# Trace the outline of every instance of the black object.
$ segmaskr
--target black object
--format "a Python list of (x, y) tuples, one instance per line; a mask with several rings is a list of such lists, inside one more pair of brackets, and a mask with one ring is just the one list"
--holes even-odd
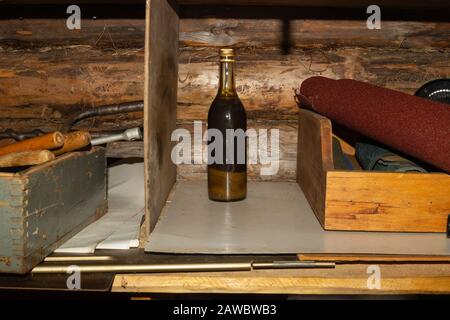
[(13, 139), (17, 141), (21, 141), (26, 139), (45, 134), (42, 130), (38, 129), (28, 132), (22, 132), (20, 133), (15, 131), (11, 129), (8, 129), (3, 132), (0, 132), (0, 139)]
[(429, 99), (435, 101), (443, 103), (450, 104), (450, 79), (437, 79), (426, 83), (416, 91), (415, 95), (417, 96)]
[(356, 153), (356, 157), (364, 170), (391, 172), (425, 172), (427, 171), (415, 163), (392, 152), (379, 146), (374, 145), (367, 143), (356, 143), (355, 147)]
[(75, 117), (70, 120), (69, 125), (69, 130), (77, 122), (83, 119), (96, 116), (103, 115), (110, 115), (115, 114), (132, 112), (143, 111), (144, 105), (144, 101), (133, 101), (135, 102), (130, 102), (118, 104), (107, 105), (89, 109), (76, 115)]
[(355, 166), (354, 166), (350, 160), (347, 155), (345, 155), (341, 147), (341, 145), (338, 139), (334, 137), (333, 136), (332, 142), (333, 140), (333, 160), (334, 168), (340, 170), (356, 170)]
[[(77, 122), (90, 117), (106, 115), (134, 112), (143, 111), (144, 107), (144, 101), (133, 101), (135, 102), (130, 102), (118, 104), (114, 104), (101, 106), (94, 108), (89, 109), (76, 114), (75, 116), (72, 116), (66, 125), (61, 131), (70, 131), (71, 129)], [(20, 133), (15, 131), (11, 129), (7, 129), (6, 131), (0, 133), (0, 139), (6, 139), (10, 138), (19, 141), (41, 135), (46, 133), (39, 129), (28, 132), (24, 132)], [(121, 129), (120, 131), (96, 132), (91, 133), (91, 138), (101, 137), (115, 134), (124, 132)]]
[(447, 226), (447, 238), (450, 238), (450, 215), (448, 215)]

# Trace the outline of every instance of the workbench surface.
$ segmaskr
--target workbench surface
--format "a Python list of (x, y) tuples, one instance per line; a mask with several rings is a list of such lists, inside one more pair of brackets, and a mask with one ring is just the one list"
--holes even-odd
[[(315, 294), (334, 295), (357, 294), (371, 295), (410, 294), (450, 294), (450, 262), (420, 263), (405, 262), (401, 263), (385, 263), (377, 262), (372, 264), (358, 263), (338, 264), (335, 269), (259, 270), (231, 272), (216, 272), (124, 274), (100, 273), (83, 274), (81, 280), (82, 290), (158, 294), (183, 294), (206, 293), (281, 294), (285, 295), (300, 294)], [(95, 255), (111, 256), (116, 264), (153, 264), (215, 262), (232, 262), (298, 260), (295, 255), (271, 255), (267, 256), (237, 255), (207, 255), (147, 254), (140, 248), (127, 251), (97, 250)], [(67, 274), (36, 274), (26, 276), (0, 275), (0, 289), (29, 289), (52, 290), (67, 290), (66, 284)], [(368, 289), (368, 283), (373, 277), (373, 266), (378, 266), (381, 277), (381, 289)], [(101, 264), (109, 264), (112, 262), (97, 262)]]
[(376, 264), (380, 267), (381, 275), (381, 289), (368, 289), (368, 280), (373, 271), (368, 273), (369, 264), (337, 265), (336, 269), (292, 270), (259, 270), (238, 272), (150, 274), (132, 274), (116, 275), (112, 288), (112, 292), (181, 293), (234, 293), (257, 294), (324, 294), (329, 295), (340, 294), (450, 294), (450, 264), (445, 264)]

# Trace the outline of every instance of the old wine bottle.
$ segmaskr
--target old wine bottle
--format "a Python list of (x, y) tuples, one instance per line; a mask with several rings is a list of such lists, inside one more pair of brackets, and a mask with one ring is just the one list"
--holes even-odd
[(246, 128), (246, 115), (245, 110), (236, 92), (234, 74), (235, 64), (234, 49), (220, 49), (220, 76), (218, 92), (208, 112), (208, 191), (210, 200), (228, 202), (241, 200), (246, 197), (247, 185), (247, 173), (246, 140), (245, 136)]

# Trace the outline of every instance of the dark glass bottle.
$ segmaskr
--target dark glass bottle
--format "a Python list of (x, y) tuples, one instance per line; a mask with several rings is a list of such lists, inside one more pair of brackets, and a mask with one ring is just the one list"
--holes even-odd
[[(208, 142), (208, 187), (209, 199), (216, 201), (223, 201), (228, 202), (241, 200), (246, 197), (247, 189), (247, 167), (246, 140), (245, 136), (246, 128), (246, 115), (245, 110), (236, 92), (234, 75), (235, 65), (235, 57), (233, 49), (220, 49), (220, 75), (218, 92), (208, 112), (208, 130), (209, 135)], [(220, 133), (223, 139), (219, 139), (213, 135)]]

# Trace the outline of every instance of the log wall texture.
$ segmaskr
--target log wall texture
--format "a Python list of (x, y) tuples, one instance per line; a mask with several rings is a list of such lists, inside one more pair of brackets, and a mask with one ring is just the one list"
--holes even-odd
[[(261, 127), (291, 128), (284, 135), (292, 137), (281, 142), (289, 150), (296, 147), (296, 135), (289, 133), (291, 129), (296, 131), (297, 109), (294, 99), (294, 89), (305, 79), (316, 74), (334, 78), (352, 78), (410, 93), (429, 80), (450, 75), (450, 21), (439, 16), (435, 19), (406, 19), (400, 15), (382, 21), (382, 30), (368, 30), (365, 24), (366, 12), (357, 12), (338, 20), (332, 18), (332, 11), (322, 15), (312, 11), (288, 8), (274, 10), (229, 8), (222, 10), (211, 8), (190, 8), (181, 11), (178, 95), (178, 126), (189, 126), (193, 120), (205, 120), (207, 111), (217, 89), (218, 75), (218, 46), (232, 46), (238, 49), (237, 84), (239, 94), (246, 108), (249, 120)], [(99, 105), (143, 99), (144, 73), (144, 39), (145, 21), (138, 7), (128, 16), (124, 14), (106, 18), (105, 14), (89, 15), (82, 20), (82, 29), (77, 31), (67, 30), (64, 10), (61, 19), (52, 12), (51, 17), (19, 16), (0, 17), (0, 131), (10, 128), (23, 132), (38, 128), (48, 131), (60, 128), (71, 114)], [(76, 127), (95, 131), (119, 129), (142, 125), (142, 113), (82, 120)], [(295, 153), (281, 152), (283, 166), (277, 179), (295, 179)], [(182, 177), (191, 177), (204, 169), (194, 166), (180, 166), (179, 172)]]

